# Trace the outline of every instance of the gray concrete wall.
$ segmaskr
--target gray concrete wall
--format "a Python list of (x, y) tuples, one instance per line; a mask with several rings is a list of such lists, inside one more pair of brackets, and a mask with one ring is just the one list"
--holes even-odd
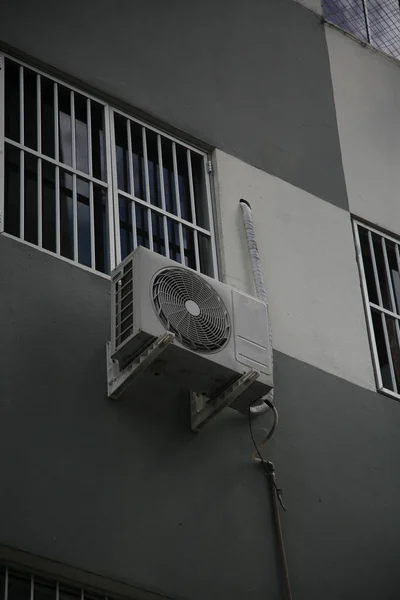
[[(222, 600), (281, 598), (268, 496), (263, 472), (251, 462), (252, 448), (246, 419), (229, 409), (198, 436), (189, 432), (187, 397), (166, 381), (148, 382), (141, 396), (115, 405), (106, 399), (104, 345), (109, 333), (109, 286), (106, 280), (0, 235), (0, 474), (0, 544), (5, 544), (123, 582), (156, 589), (173, 598)], [(279, 484), (284, 487), (288, 511), (283, 520), (295, 599), (368, 600), (397, 598), (400, 482), (396, 472), (400, 448), (398, 403), (276, 352), (276, 402), (281, 414), (281, 424), (267, 454), (276, 464)], [(269, 418), (255, 422), (255, 436), (262, 437)]]
[(83, 81), (180, 129), (215, 147), (219, 148), (341, 207), (348, 207), (338, 139), (327, 48), (324, 31), (318, 16), (292, 0), (236, 0), (192, 2), (185, 0), (161, 1), (120, 0), (111, 4), (105, 0), (71, 0), (65, 3), (48, 0), (4, 0), (0, 22), (0, 40)]

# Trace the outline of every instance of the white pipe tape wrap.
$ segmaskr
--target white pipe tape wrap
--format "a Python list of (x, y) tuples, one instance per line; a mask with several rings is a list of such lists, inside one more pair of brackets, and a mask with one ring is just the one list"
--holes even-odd
[[(242, 212), (245, 230), (252, 268), (257, 297), (265, 303), (267, 311), (267, 316), (269, 333), (271, 348), (272, 350), (272, 333), (269, 315), (268, 299), (266, 291), (258, 247), (256, 241), (252, 211), (250, 205), (245, 201), (241, 199), (240, 204)], [(257, 415), (263, 414), (269, 410), (269, 406), (264, 402), (250, 408), (251, 413)], [(273, 402), (273, 388), (267, 395), (260, 399), (267, 398)], [(271, 352), (271, 368), (273, 371), (273, 357)]]

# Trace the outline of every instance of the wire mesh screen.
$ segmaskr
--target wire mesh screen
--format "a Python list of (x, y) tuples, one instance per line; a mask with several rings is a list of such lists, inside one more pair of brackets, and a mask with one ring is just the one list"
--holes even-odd
[(351, 33), (360, 40), (367, 42), (394, 58), (400, 59), (400, 7), (399, 0), (323, 0), (324, 14), (326, 20), (331, 22)]

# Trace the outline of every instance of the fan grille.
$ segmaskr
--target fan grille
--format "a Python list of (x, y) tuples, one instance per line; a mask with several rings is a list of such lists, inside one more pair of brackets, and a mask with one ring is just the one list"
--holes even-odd
[(214, 352), (222, 349), (229, 340), (231, 327), (229, 315), (221, 299), (212, 287), (201, 277), (183, 268), (171, 267), (162, 270), (157, 273), (153, 281), (152, 290), (153, 303), (157, 314), (166, 329), (174, 333), (183, 345), (193, 350), (201, 352)]

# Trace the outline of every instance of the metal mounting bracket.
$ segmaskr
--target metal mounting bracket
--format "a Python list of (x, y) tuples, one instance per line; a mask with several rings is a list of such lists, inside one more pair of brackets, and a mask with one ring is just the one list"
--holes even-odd
[(106, 346), (107, 364), (108, 392), (108, 398), (117, 399), (130, 385), (134, 379), (142, 373), (173, 341), (175, 336), (173, 333), (168, 332), (157, 338), (153, 343), (148, 346), (125, 367), (121, 371), (119, 361), (112, 358), (111, 353), (111, 343), (107, 342)]
[(259, 371), (250, 370), (231, 383), (227, 388), (214, 397), (210, 398), (204, 395), (193, 392), (190, 393), (191, 405), (191, 428), (195, 431), (200, 431), (200, 429), (223, 409), (231, 404), (237, 398), (249, 387), (250, 387), (260, 375)]

